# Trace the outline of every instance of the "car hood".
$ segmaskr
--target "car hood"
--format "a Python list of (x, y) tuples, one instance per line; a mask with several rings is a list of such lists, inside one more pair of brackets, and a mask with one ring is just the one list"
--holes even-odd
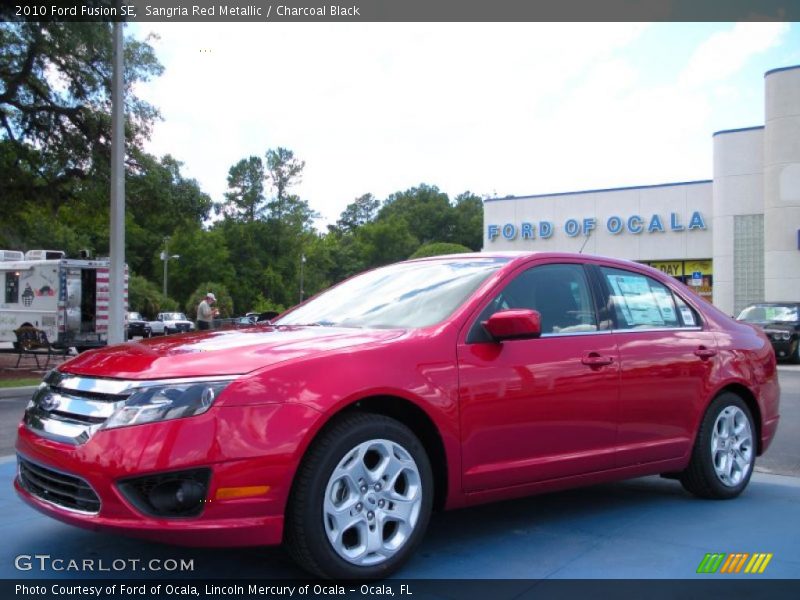
[(762, 329), (794, 331), (800, 327), (800, 324), (791, 322), (781, 321), (742, 321)]
[(61, 365), (60, 371), (80, 375), (132, 379), (151, 379), (242, 374), (284, 361), (311, 356), (323, 352), (387, 341), (403, 334), (405, 330), (386, 330), (339, 328), (313, 326), (303, 327), (266, 327), (258, 326), (245, 329), (191, 333), (172, 337), (142, 340), (86, 352)]

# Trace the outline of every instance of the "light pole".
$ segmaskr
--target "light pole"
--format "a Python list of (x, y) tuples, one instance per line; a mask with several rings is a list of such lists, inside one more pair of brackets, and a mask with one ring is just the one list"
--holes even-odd
[(301, 258), (300, 281), (300, 303), (302, 303), (304, 298), (304, 266), (306, 262), (306, 258), (304, 254), (301, 254)]
[(166, 235), (163, 240), (164, 242), (164, 250), (161, 252), (160, 257), (164, 264), (163, 277), (163, 294), (166, 299), (167, 296), (168, 284), (168, 264), (170, 259), (179, 259), (181, 255), (169, 255), (168, 250), (168, 244), (170, 237)]

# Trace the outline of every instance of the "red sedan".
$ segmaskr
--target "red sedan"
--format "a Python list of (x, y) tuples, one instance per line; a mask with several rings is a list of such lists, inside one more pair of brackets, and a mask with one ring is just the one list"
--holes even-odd
[(697, 497), (724, 499), (738, 496), (748, 484), (756, 457), (767, 449), (779, 423), (779, 390), (774, 352), (761, 330), (735, 322), (663, 273), (635, 263), (582, 255), (538, 253), (454, 255), (400, 263), (361, 274), (323, 293), (270, 323), (239, 330), (201, 332), (129, 343), (81, 354), (48, 375), (30, 402), (18, 432), (19, 475), (14, 485), (22, 498), (39, 511), (71, 524), (175, 543), (212, 546), (283, 544), (313, 574), (336, 578), (382, 577), (397, 569), (421, 541), (433, 508), (453, 508), (559, 489), (652, 474), (672, 476)]

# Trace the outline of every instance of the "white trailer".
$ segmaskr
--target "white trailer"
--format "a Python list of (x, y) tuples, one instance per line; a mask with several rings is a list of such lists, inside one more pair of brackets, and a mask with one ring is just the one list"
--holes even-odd
[[(63, 347), (74, 347), (80, 350), (106, 345), (108, 336), (109, 276), (110, 261), (106, 259), (67, 259), (62, 251), (32, 250), (25, 253), (0, 249), (0, 342), (12, 342), (16, 340), (15, 330), (22, 326), (32, 326), (45, 331), (52, 344)], [(128, 278), (126, 269), (124, 280), (124, 299), (126, 312), (128, 301), (127, 294)]]

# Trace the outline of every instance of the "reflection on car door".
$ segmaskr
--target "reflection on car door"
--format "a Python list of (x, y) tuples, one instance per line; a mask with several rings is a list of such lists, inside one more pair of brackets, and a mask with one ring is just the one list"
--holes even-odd
[[(468, 492), (516, 485), (612, 468), (614, 461), (619, 384), (619, 362), (613, 334), (599, 327), (594, 298), (584, 266), (576, 263), (535, 266), (515, 275), (480, 313), (458, 347), (459, 383), (462, 435), (463, 485)], [(541, 312), (542, 338), (493, 342), (481, 325), (493, 312), (511, 308), (529, 308)]]
[(701, 404), (710, 394), (710, 377), (716, 361), (717, 345), (712, 331), (703, 331), (699, 315), (678, 294), (653, 278), (636, 272), (600, 266), (597, 272), (611, 300), (615, 324), (613, 336), (619, 349), (621, 371), (620, 404), (617, 467), (682, 457), (690, 451), (697, 417), (703, 410)]

